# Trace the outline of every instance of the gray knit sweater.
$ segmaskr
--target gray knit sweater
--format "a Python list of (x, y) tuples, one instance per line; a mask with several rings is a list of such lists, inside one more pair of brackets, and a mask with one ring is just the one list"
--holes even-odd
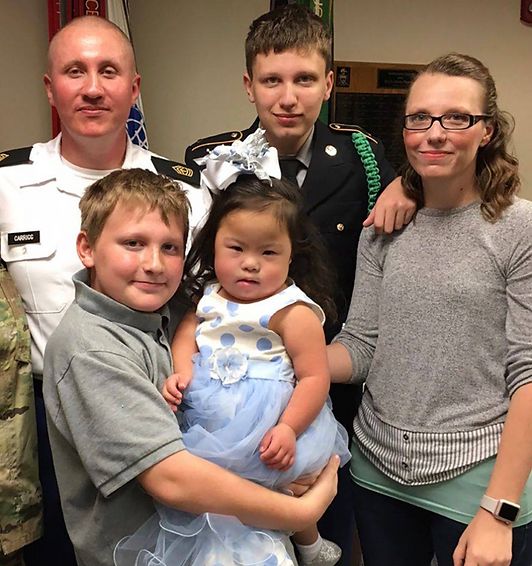
[(450, 477), (496, 453), (511, 395), (521, 386), (532, 381), (532, 202), (517, 199), (495, 224), (484, 220), (478, 202), (449, 212), (422, 208), (414, 221), (401, 231), (388, 236), (376, 236), (371, 229), (365, 229), (360, 237), (356, 279), (350, 311), (344, 328), (337, 338), (350, 352), (354, 370), (353, 382), (367, 381), (364, 400), (355, 423), (355, 434), (363, 451), (382, 471), (404, 483), (429, 483)]

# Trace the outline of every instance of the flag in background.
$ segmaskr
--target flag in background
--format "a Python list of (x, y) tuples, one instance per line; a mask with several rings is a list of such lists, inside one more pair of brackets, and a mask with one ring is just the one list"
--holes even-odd
[[(79, 16), (90, 15), (105, 17), (120, 28), (131, 41), (129, 6), (128, 0), (48, 0), (49, 37), (50, 41), (58, 30), (74, 18)], [(143, 115), (141, 96), (131, 109), (127, 124), (127, 132), (133, 143), (147, 149), (148, 145), (146, 126)], [(53, 137), (57, 136), (61, 129), (60, 121), (55, 108), (52, 108), (52, 123)]]
[[(148, 149), (147, 131), (143, 112), (141, 96), (140, 93), (136, 103), (131, 109), (129, 117), (127, 121), (127, 128), (128, 134), (133, 143), (145, 149)], [(129, 0), (106, 0), (107, 13), (106, 17), (123, 31), (128, 37), (133, 45), (130, 27)]]
[(300, 4), (308, 7), (325, 22), (331, 31), (332, 34), (333, 30), (333, 6), (334, 0), (270, 0), (270, 11), (280, 6), (291, 4)]
[(148, 143), (146, 126), (141, 108), (141, 101), (137, 99), (137, 102), (131, 109), (126, 125), (127, 132), (133, 143), (145, 149), (149, 149)]
[[(333, 10), (334, 0), (270, 0), (270, 11), (280, 6), (291, 4), (298, 4), (306, 6), (311, 9), (314, 13), (324, 21), (330, 31), (332, 39), (333, 60), (334, 62), (334, 37)], [(319, 117), (322, 122), (328, 124), (330, 114), (332, 99), (332, 95), (328, 102), (323, 102)]]

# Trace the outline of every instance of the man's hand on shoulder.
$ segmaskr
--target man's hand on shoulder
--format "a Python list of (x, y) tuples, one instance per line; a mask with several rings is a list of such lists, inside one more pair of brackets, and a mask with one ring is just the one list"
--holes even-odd
[(363, 224), (364, 228), (373, 225), (377, 234), (383, 233), (390, 234), (396, 230), (399, 230), (410, 222), (416, 210), (416, 203), (407, 197), (401, 182), (401, 177), (397, 177), (394, 181), (392, 181), (380, 196), (370, 214)]

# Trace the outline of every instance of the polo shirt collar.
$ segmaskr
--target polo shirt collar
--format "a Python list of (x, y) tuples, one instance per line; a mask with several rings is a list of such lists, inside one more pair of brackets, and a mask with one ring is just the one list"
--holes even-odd
[(75, 287), (76, 302), (83, 310), (112, 322), (133, 327), (141, 331), (153, 333), (160, 329), (165, 329), (168, 324), (169, 318), (169, 308), (165, 305), (157, 311), (150, 313), (137, 311), (126, 306), (105, 295), (94, 290), (90, 287), (89, 274), (88, 269), (83, 269), (73, 275), (72, 279)]

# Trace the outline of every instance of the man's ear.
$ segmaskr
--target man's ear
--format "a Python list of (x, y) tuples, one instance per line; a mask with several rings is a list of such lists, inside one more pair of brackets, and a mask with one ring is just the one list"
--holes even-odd
[(252, 84), (252, 80), (249, 75), (248, 73), (245, 73), (243, 77), (243, 82), (248, 98), (251, 103), (255, 103), (255, 98), (253, 92)]
[(133, 78), (132, 85), (132, 101), (131, 106), (133, 107), (135, 104), (137, 100), (140, 93), (140, 89), (141, 77), (139, 74), (135, 74)]
[(332, 90), (334, 82), (334, 75), (333, 70), (329, 71), (326, 77), (326, 92), (324, 97), (324, 101), (325, 101), (329, 100)]
[(90, 268), (94, 267), (93, 248), (89, 242), (87, 235), (85, 231), (81, 231), (78, 235), (76, 241), (76, 248), (78, 256), (85, 268)]
[(47, 97), (51, 106), (54, 107), (55, 105), (53, 97), (52, 86), (52, 82), (50, 77), (48, 73), (44, 75), (43, 79)]

